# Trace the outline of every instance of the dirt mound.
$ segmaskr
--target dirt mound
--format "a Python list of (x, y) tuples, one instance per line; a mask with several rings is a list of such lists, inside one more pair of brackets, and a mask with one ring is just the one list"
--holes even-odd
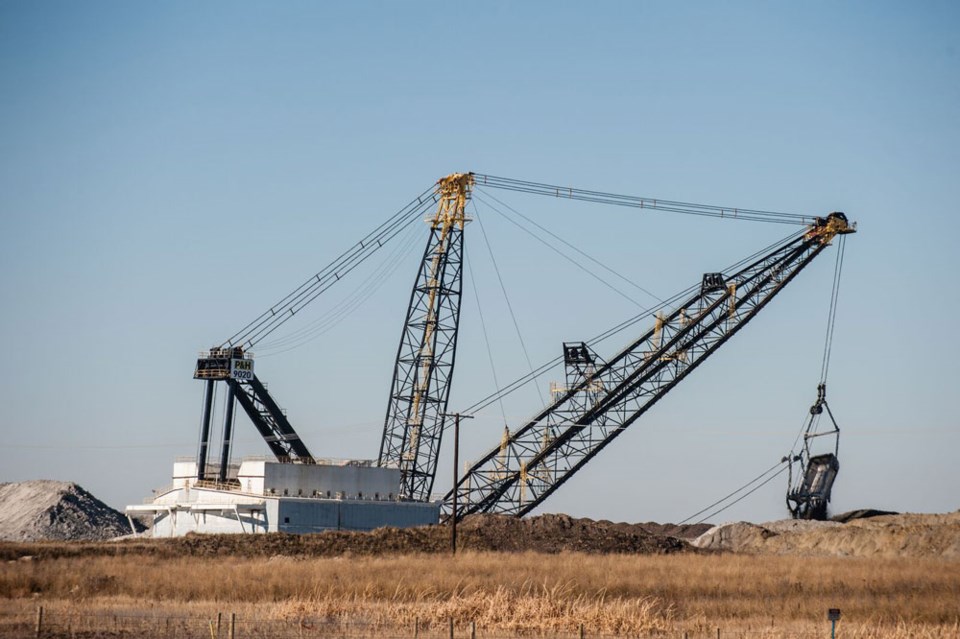
[(831, 521), (816, 522), (787, 520), (756, 525), (744, 522), (730, 523), (715, 527), (692, 542), (698, 548), (758, 554), (816, 556), (897, 557), (939, 557), (953, 559), (960, 558), (960, 512), (949, 514), (917, 515), (883, 515), (854, 519), (847, 523)]
[(714, 526), (708, 523), (696, 524), (661, 524), (653, 522), (637, 524), (642, 527), (649, 533), (668, 536), (686, 540), (693, 540)]
[(778, 534), (783, 533), (795, 533), (816, 531), (843, 525), (839, 522), (831, 521), (785, 519), (772, 521), (761, 524), (762, 527), (770, 531)]
[(46, 480), (34, 480), (25, 482), (0, 484), (0, 540), (11, 541), (80, 540), (106, 540), (130, 533), (130, 526), (125, 516), (102, 502), (75, 483)]
[[(330, 531), (306, 535), (275, 533), (256, 535), (205, 535), (193, 534), (179, 538), (153, 539), (126, 539), (112, 544), (0, 544), (0, 560), (11, 560), (27, 555), (43, 558), (128, 554), (167, 557), (200, 556), (270, 557), (277, 556), (331, 556), (418, 553), (448, 553), (450, 548), (450, 529), (446, 526), (428, 526), (417, 528), (382, 528), (369, 532)], [(631, 525), (572, 518), (565, 515), (545, 515), (523, 519), (500, 515), (475, 515), (466, 518), (458, 527), (458, 548), (465, 550), (556, 553), (566, 551), (602, 553), (662, 554), (692, 550), (686, 541), (648, 532), (642, 524)]]
[(692, 541), (692, 545), (698, 548), (739, 552), (748, 551), (761, 546), (766, 539), (777, 534), (765, 528), (748, 522), (734, 522), (713, 527)]
[(886, 511), (874, 509), (860, 509), (858, 510), (850, 511), (836, 515), (830, 518), (833, 521), (843, 523), (847, 523), (854, 520), (889, 515), (896, 515), (900, 513), (892, 511)]
[(651, 532), (642, 524), (628, 524), (572, 518), (562, 514), (547, 514), (525, 519), (501, 515), (479, 515), (467, 517), (460, 526), (467, 547), (482, 550), (504, 550), (511, 551), (532, 550), (542, 552), (574, 551), (608, 553), (664, 553), (680, 551), (686, 547), (686, 543), (674, 537)]

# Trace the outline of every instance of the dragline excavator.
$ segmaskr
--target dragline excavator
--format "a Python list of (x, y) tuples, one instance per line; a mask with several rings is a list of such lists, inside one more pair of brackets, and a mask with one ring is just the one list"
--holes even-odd
[[(798, 232), (727, 270), (703, 274), (702, 281), (673, 306), (657, 312), (653, 326), (613, 356), (603, 359), (589, 342), (564, 343), (562, 359), (566, 375), (565, 385), (552, 387), (552, 402), (514, 430), (505, 430), (500, 442), (474, 463), (442, 500), (447, 514), (458, 501), (457, 518), (481, 511), (521, 516), (533, 510), (751, 320), (835, 239), (857, 230), (842, 212), (816, 217), (619, 195), (472, 173), (458, 173), (443, 178), (328, 266), (225, 342), (200, 355), (194, 377), (206, 381), (197, 477), (205, 477), (214, 384), (223, 381), (229, 387), (223, 445), (216, 480), (226, 481), (235, 397), (279, 460), (313, 464), (313, 457), (253, 370), (252, 346), (292, 317), (417, 219), (426, 219), (430, 231), (409, 302), (394, 368), (377, 465), (401, 469), (400, 499), (429, 501), (437, 469), (455, 361), (462, 289), (466, 209), (475, 189), (494, 189), (602, 204), (685, 214), (797, 225)], [(805, 469), (817, 460), (805, 460)]]

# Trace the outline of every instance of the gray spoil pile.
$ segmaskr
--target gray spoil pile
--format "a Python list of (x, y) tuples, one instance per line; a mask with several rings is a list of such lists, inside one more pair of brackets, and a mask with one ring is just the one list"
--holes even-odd
[(132, 533), (126, 516), (102, 502), (75, 483), (49, 480), (34, 480), (15, 483), (0, 483), (0, 541), (90, 540), (105, 540)]

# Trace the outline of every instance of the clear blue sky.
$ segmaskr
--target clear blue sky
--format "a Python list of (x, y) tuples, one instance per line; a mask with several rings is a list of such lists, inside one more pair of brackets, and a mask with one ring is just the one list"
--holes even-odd
[[(202, 386), (191, 378), (196, 352), (227, 337), (444, 174), (466, 170), (647, 196), (815, 214), (844, 209), (861, 227), (848, 243), (828, 397), (844, 431), (834, 507), (942, 511), (960, 508), (957, 339), (960, 128), (960, 11), (955, 3), (513, 3), (3, 2), (0, 7), (0, 331), (5, 340), (0, 371), (0, 481), (53, 478), (76, 481), (116, 507), (138, 501), (168, 481), (173, 456), (195, 454)], [(831, 255), (816, 263), (753, 323), (546, 503), (544, 511), (631, 521), (680, 520), (776, 462), (788, 449), (815, 394), (833, 263)], [(393, 358), (422, 236), (380, 288), (349, 321), (295, 350), (258, 360), (258, 370), (317, 455), (371, 458), (377, 454)], [(783, 236), (781, 227), (657, 216), (510, 197), (507, 202), (663, 298)], [(532, 360), (540, 363), (558, 354), (561, 340), (589, 338), (637, 309), (480, 209)], [(501, 383), (526, 368), (476, 222), (468, 228), (467, 247)], [(470, 284), (464, 301), (462, 345), (451, 408), (467, 406), (494, 386)], [(760, 520), (782, 517), (784, 484), (779, 479), (721, 517)], [(503, 419), (497, 408), (470, 423), (463, 444), (467, 459), (498, 443)], [(512, 424), (540, 407), (533, 391), (511, 398), (504, 410)], [(237, 454), (266, 454), (248, 421), (239, 419)], [(450, 486), (445, 463), (436, 488)]]

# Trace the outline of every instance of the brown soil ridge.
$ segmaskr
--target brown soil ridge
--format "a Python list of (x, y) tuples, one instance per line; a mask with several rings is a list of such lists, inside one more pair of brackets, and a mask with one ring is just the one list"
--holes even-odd
[[(72, 542), (0, 543), (0, 560), (15, 560), (30, 556), (40, 559), (76, 556), (135, 555), (170, 557), (194, 556), (198, 557), (229, 556), (243, 557), (372, 555), (414, 553), (444, 553), (450, 551), (450, 528), (445, 525), (402, 529), (386, 527), (369, 532), (330, 531), (305, 535), (278, 533), (254, 535), (211, 535), (193, 534), (178, 538), (158, 539), (125, 539), (104, 543)], [(693, 550), (687, 541), (649, 531), (646, 524), (625, 524), (574, 518), (560, 514), (548, 514), (523, 519), (502, 515), (471, 515), (458, 526), (458, 549), (471, 551), (536, 552), (549, 553), (572, 552), (599, 553), (664, 554)]]

